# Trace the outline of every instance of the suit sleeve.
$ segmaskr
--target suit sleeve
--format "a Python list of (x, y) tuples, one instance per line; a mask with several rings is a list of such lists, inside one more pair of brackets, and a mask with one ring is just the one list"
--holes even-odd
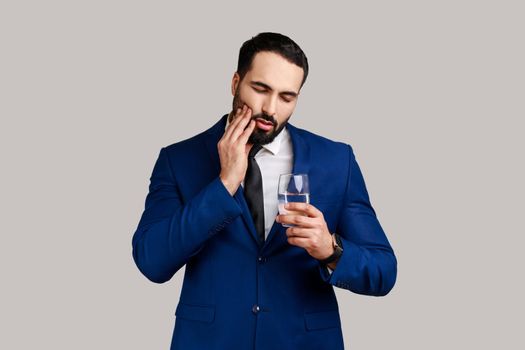
[(132, 239), (132, 252), (134, 261), (141, 272), (150, 280), (157, 283), (167, 282), (188, 260), (202, 249), (208, 239), (212, 237), (242, 213), (241, 209), (234, 198), (228, 192), (219, 177), (216, 178), (192, 198), (183, 203), (167, 156), (167, 152), (164, 147), (160, 152), (150, 179), (149, 192), (146, 198), (144, 211)]
[(350, 162), (345, 199), (340, 215), (336, 231), (341, 237), (343, 248), (343, 253), (334, 271), (330, 274), (325, 266), (320, 265), (321, 274), (324, 280), (338, 287), (350, 290), (359, 294), (378, 296), (386, 295), (394, 286), (397, 273), (397, 260), (393, 251), (371, 205), (363, 177), (351, 147), (349, 145)]

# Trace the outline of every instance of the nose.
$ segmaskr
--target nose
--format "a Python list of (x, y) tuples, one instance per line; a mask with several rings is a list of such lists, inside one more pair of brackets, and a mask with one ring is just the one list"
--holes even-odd
[(262, 107), (262, 111), (266, 114), (273, 117), (274, 116), (276, 112), (277, 100), (277, 96), (270, 94), (265, 100)]

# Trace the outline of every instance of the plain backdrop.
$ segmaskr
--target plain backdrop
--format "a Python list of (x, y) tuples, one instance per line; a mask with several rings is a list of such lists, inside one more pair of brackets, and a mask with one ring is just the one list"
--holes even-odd
[(161, 148), (207, 129), (231, 108), (230, 81), (235, 70), (240, 45), (263, 30), (283, 33), (295, 40), (307, 54), (311, 70), (291, 122), (297, 126), (352, 145), (362, 170), (373, 206), (398, 258), (398, 282), (390, 294), (383, 298), (361, 296), (337, 288), (347, 349), (523, 349), (524, 279), (524, 184), (525, 8), (522, 1), (445, 0), (437, 1), (350, 1), (315, 4), (304, 1), (213, 2), (93, 0), (89, 1), (3, 1), (0, 5), (0, 59), (1, 245), (0, 349), (168, 349), (184, 270), (165, 284), (153, 284), (140, 274), (131, 257), (131, 239), (142, 212), (153, 166)]

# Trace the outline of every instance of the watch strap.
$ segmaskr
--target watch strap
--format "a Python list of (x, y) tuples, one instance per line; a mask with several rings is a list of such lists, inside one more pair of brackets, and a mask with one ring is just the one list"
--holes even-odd
[(336, 234), (332, 234), (332, 239), (334, 250), (333, 254), (325, 259), (319, 261), (321, 262), (321, 263), (326, 265), (338, 260), (341, 256), (343, 251), (342, 246), (341, 238)]

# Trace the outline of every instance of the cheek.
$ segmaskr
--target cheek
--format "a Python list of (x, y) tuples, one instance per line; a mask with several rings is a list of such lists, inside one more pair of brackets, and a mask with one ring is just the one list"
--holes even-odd
[(262, 99), (260, 94), (255, 93), (252, 88), (247, 87), (249, 88), (241, 88), (240, 93), (240, 99), (249, 106), (252, 110), (253, 114), (255, 114), (260, 113), (260, 112), (262, 108)]
[(290, 117), (293, 112), (295, 108), (296, 103), (291, 103), (287, 104), (283, 104), (279, 110), (278, 112), (279, 120), (280, 123), (287, 119), (289, 117)]

